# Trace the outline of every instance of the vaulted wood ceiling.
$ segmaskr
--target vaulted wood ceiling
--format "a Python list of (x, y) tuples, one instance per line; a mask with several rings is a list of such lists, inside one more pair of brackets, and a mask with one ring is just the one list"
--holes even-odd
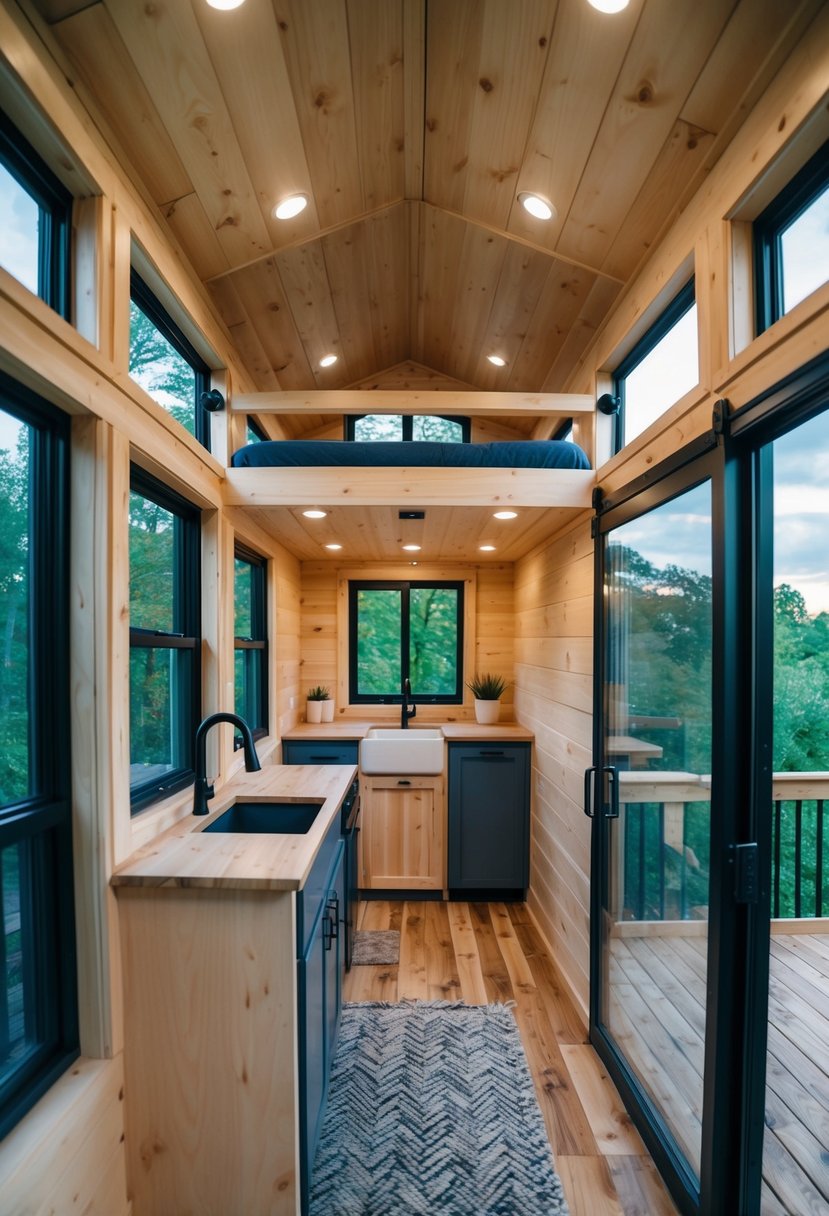
[[(103, 128), (212, 293), (254, 382), (260, 389), (334, 389), (363, 382), (406, 359), (478, 389), (561, 391), (597, 327), (661, 231), (690, 198), (822, 1), (813, 0), (635, 0), (619, 15), (602, 15), (583, 0), (249, 0), (232, 12), (216, 11), (200, 0), (33, 0), (59, 43), (79, 92), (97, 108)], [(516, 200), (520, 190), (539, 192), (553, 201), (558, 214), (548, 223), (530, 218)], [(300, 217), (281, 223), (270, 214), (277, 200), (301, 190), (311, 201)], [(491, 352), (508, 360), (501, 370), (486, 362)], [(317, 366), (329, 351), (339, 356), (333, 368)]]

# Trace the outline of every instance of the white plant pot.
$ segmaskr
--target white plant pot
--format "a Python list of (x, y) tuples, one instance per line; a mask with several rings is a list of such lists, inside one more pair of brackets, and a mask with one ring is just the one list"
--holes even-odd
[(322, 706), (321, 719), (322, 722), (333, 722), (334, 718), (334, 702), (332, 698), (318, 703)]
[(322, 719), (322, 707), (325, 702), (319, 701), (314, 701), (308, 700), (306, 703), (306, 722), (311, 723), (319, 723)]
[(476, 719), (479, 724), (494, 724), (498, 722), (500, 713), (500, 700), (486, 700), (474, 699)]

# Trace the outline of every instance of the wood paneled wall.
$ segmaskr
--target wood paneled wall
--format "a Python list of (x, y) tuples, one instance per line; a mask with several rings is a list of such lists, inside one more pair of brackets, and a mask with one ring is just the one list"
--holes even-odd
[[(304, 562), (302, 566), (301, 619), (300, 715), (304, 714), (304, 701), (308, 689), (317, 684), (328, 686), (334, 694), (338, 680), (338, 627), (337, 594), (338, 564), (333, 562)], [(509, 681), (513, 681), (515, 623), (513, 597), (513, 564), (482, 563), (477, 565), (441, 565), (439, 578), (454, 579), (468, 577), (470, 570), (475, 572), (475, 670), (499, 672)], [(469, 702), (461, 706), (421, 706), (418, 710), (419, 720), (461, 720), (475, 718), (471, 695)], [(350, 711), (338, 703), (334, 715), (376, 719), (395, 716), (396, 708), (363, 706)], [(386, 564), (378, 568), (367, 562), (361, 569), (365, 578), (395, 576), (402, 580), (413, 576), (412, 566), (405, 564), (393, 568)], [(511, 685), (502, 697), (503, 717), (508, 720), (513, 714), (513, 690)], [(431, 577), (425, 567), (420, 576)]]

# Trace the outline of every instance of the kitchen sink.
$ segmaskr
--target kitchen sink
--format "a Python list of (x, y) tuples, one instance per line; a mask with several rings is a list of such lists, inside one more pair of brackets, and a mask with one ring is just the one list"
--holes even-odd
[(296, 802), (263, 801), (253, 802), (237, 801), (202, 830), (206, 832), (255, 833), (270, 834), (307, 834), (322, 806), (322, 800), (302, 803)]
[(443, 771), (444, 755), (444, 739), (440, 729), (414, 728), (406, 729), (370, 728), (360, 746), (360, 769), (367, 774), (438, 774)]

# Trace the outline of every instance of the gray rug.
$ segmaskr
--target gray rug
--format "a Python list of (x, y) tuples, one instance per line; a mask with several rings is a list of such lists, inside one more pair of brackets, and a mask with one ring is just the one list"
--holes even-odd
[(345, 1006), (312, 1183), (310, 1216), (566, 1216), (567, 1210), (514, 1019), (506, 1005), (466, 1006), (442, 1002), (412, 1002), (399, 1004), (359, 1003)]
[(359, 930), (355, 933), (352, 958), (352, 965), (372, 965), (395, 964), (399, 963), (400, 941), (400, 933), (396, 930)]

